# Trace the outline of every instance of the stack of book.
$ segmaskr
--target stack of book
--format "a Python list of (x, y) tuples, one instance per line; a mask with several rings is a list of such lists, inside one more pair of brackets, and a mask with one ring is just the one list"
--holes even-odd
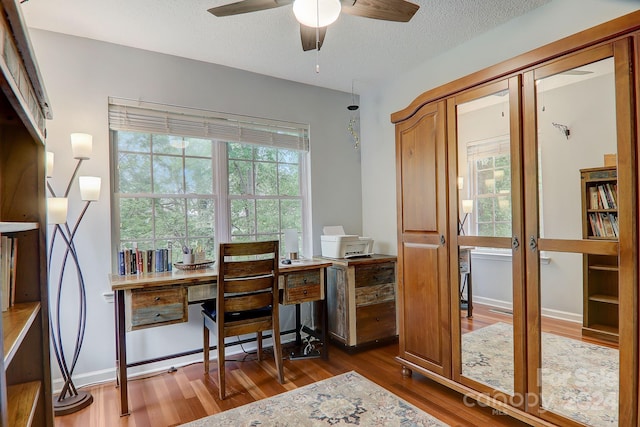
[(119, 275), (125, 275), (172, 271), (172, 252), (171, 248), (167, 249), (143, 250), (136, 249), (122, 249), (118, 254)]

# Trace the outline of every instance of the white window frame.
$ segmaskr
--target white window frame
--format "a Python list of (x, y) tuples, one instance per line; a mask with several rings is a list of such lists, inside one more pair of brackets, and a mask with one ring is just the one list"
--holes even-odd
[[(301, 214), (301, 254), (309, 257), (312, 253), (310, 182), (309, 166), (310, 162), (309, 137), (309, 125), (236, 115), (115, 98), (109, 98), (109, 119), (112, 159), (111, 167), (113, 179), (112, 186), (112, 237), (113, 269), (117, 272), (117, 252), (121, 249), (120, 236), (120, 194), (118, 194), (118, 178), (117, 163), (118, 147), (113, 143), (116, 132), (120, 131), (190, 137), (213, 140), (212, 156), (215, 185), (212, 196), (215, 212), (215, 244), (232, 241), (231, 230), (231, 203), (228, 189), (227, 152), (227, 142), (236, 142), (271, 148), (301, 151), (299, 167)], [(282, 228), (279, 233), (281, 242), (285, 242)], [(188, 194), (179, 194), (179, 198), (190, 198)], [(153, 193), (139, 197), (157, 197)], [(277, 199), (283, 196), (272, 196)]]

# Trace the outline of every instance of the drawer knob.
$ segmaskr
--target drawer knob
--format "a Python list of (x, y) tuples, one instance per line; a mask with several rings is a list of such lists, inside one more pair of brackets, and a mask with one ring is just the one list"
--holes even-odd
[(303, 293), (305, 295), (307, 295), (307, 290), (304, 290)]
[(305, 284), (307, 284), (307, 280), (305, 277), (303, 280), (304, 285)]
[(160, 301), (160, 296), (159, 298), (158, 296), (153, 299), (156, 301)]
[(380, 321), (379, 317), (376, 317), (376, 321), (379, 322)]
[(157, 318), (158, 318), (162, 315), (159, 313), (158, 313), (154, 316)]

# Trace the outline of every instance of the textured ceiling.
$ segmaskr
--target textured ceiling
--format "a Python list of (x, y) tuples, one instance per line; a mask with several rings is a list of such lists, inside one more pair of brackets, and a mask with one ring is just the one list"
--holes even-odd
[[(221, 18), (209, 14), (206, 9), (233, 2), (229, 0), (28, 0), (21, 5), (26, 23), (30, 27), (83, 37), (214, 63), (299, 82), (343, 91), (360, 93), (361, 87), (377, 85), (405, 70), (509, 20), (544, 4), (550, 0), (413, 0), (421, 7), (409, 23), (386, 22), (343, 14), (329, 27), (321, 51), (302, 52), (298, 25), (293, 14), (291, 5), (269, 10)], [(316, 62), (321, 70), (316, 74)]]

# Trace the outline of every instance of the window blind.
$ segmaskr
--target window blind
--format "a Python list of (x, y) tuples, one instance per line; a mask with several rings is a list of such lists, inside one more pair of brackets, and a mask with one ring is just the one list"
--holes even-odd
[(213, 139), (232, 142), (239, 142), (302, 151), (309, 151), (309, 126), (304, 124), (223, 113), (211, 111), (110, 97), (108, 114), (109, 120), (109, 129), (119, 131), (127, 131)]

